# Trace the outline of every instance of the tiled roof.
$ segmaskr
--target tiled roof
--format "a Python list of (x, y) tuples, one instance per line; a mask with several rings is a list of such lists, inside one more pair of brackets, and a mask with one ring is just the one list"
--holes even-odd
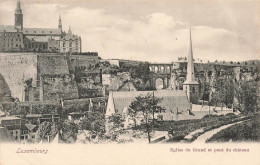
[(33, 36), (28, 36), (29, 39), (36, 42), (48, 42), (50, 38), (49, 36), (39, 36), (33, 37), (35, 36), (31, 37)]
[(0, 25), (0, 32), (19, 32), (18, 28), (17, 30), (13, 25)]
[[(186, 95), (184, 91), (176, 91), (163, 90), (159, 91), (155, 91), (154, 93), (155, 97), (161, 98), (163, 99), (161, 103), (160, 102), (160, 106), (164, 107), (168, 113), (177, 113), (177, 111), (179, 112), (186, 111), (189, 109), (191, 109), (190, 106), (189, 102)], [(121, 113), (125, 107), (129, 107), (130, 104), (134, 101), (135, 101), (135, 97), (139, 96), (140, 95), (145, 95), (149, 93), (152, 94), (152, 91), (123, 91), (119, 92), (111, 92), (112, 96), (113, 94), (113, 99), (116, 111), (117, 109), (119, 114), (120, 113)]]
[(26, 118), (31, 118), (36, 117), (34, 118), (39, 118), (44, 117), (40, 114), (28, 114), (27, 113)]
[(0, 122), (6, 120), (18, 120), (22, 119), (14, 116), (7, 116), (5, 117), (0, 117)]
[(24, 28), (23, 31), (24, 34), (27, 35), (61, 35), (61, 31), (60, 29), (46, 28)]
[(61, 39), (66, 40), (72, 40), (80, 38), (76, 35), (71, 34), (67, 34)]

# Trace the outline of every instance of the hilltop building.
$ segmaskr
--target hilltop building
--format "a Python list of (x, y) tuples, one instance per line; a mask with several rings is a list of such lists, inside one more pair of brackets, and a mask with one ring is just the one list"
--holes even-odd
[(57, 28), (27, 28), (23, 27), (23, 14), (20, 1), (18, 1), (17, 6), (15, 12), (15, 21), (14, 25), (0, 25), (0, 41), (1, 39), (0, 48), (0, 52), (6, 52), (23, 51), (50, 52), (60, 52), (64, 53), (71, 52), (81, 52), (81, 37), (72, 33), (71, 29), (66, 33), (62, 28), (62, 23), (60, 15)]

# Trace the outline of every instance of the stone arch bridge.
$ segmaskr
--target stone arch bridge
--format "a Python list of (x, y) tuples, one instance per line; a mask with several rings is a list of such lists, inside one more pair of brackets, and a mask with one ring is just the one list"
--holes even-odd
[(149, 74), (149, 78), (151, 87), (158, 89), (165, 89), (169, 87), (169, 82), (171, 77), (172, 69), (173, 64), (171, 63), (150, 63), (149, 66), (149, 70), (150, 70)]

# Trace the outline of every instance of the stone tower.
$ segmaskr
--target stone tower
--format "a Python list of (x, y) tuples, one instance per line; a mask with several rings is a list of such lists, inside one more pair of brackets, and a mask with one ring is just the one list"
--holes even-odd
[(17, 1), (17, 6), (15, 12), (15, 28), (17, 28), (21, 30), (23, 29), (23, 16), (21, 6), (20, 1)]
[(191, 28), (190, 31), (190, 45), (188, 57), (187, 72), (186, 80), (183, 84), (183, 90), (185, 90), (189, 101), (194, 104), (198, 103), (199, 97), (199, 84), (195, 79), (194, 67), (193, 56), (192, 44), (191, 33)]
[(59, 16), (58, 27), (62, 32), (62, 24), (60, 15)]

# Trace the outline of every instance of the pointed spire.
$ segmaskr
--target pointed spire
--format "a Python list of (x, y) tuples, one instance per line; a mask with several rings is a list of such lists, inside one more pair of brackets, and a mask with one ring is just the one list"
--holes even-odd
[(20, 1), (18, 0), (17, 3), (17, 4), (15, 12), (17, 14), (21, 14), (22, 12)]
[(72, 34), (72, 32), (70, 26), (69, 27), (68, 34)]
[(58, 27), (61, 31), (62, 29), (62, 23), (60, 13), (59, 15)]
[(192, 42), (191, 31), (191, 27), (190, 29), (190, 45), (188, 57), (187, 71), (187, 75), (186, 80), (184, 83), (185, 84), (200, 84), (196, 81), (195, 80), (194, 65), (193, 58)]

